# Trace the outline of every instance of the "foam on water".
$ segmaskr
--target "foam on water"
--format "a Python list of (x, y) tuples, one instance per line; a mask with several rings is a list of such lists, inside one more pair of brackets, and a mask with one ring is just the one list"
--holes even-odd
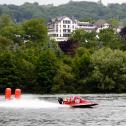
[(60, 104), (47, 101), (38, 99), (37, 98), (33, 98), (29, 97), (31, 98), (23, 98), (19, 100), (17, 100), (13, 99), (8, 101), (4, 100), (0, 101), (0, 108), (22, 108), (33, 109), (48, 108), (57, 108), (66, 107), (70, 107), (65, 105), (60, 105)]

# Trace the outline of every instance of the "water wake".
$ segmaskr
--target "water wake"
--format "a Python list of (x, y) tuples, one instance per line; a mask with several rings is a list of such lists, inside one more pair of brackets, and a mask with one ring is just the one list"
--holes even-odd
[(63, 105), (61, 105), (57, 103), (50, 102), (43, 100), (42, 100), (35, 98), (37, 99), (27, 98), (25, 99), (23, 98), (19, 100), (12, 99), (14, 100), (6, 101), (0, 101), (0, 108), (22, 108), (33, 109), (48, 108), (58, 108), (67, 107), (69, 106)]

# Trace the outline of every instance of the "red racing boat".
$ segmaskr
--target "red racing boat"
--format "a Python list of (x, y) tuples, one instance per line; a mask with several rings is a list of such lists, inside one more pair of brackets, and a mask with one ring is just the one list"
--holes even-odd
[(63, 99), (64, 98), (59, 97), (61, 98), (58, 98), (58, 102), (61, 104), (66, 105), (68, 105), (72, 107), (81, 108), (88, 108), (92, 107), (96, 105), (98, 105), (98, 104), (92, 101), (84, 99), (79, 96), (75, 96), (73, 97), (72, 95), (71, 97), (67, 97)]

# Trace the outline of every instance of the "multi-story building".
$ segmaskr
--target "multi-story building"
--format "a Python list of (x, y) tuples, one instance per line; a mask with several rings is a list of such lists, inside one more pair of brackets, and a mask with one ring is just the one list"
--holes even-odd
[(77, 23), (78, 27), (78, 29), (83, 29), (88, 32), (91, 32), (95, 30), (96, 28), (96, 26), (89, 22), (82, 22), (78, 21)]
[(55, 39), (57, 41), (67, 41), (70, 34), (76, 29), (77, 29), (77, 20), (64, 16), (62, 17), (58, 17), (54, 19), (51, 20), (48, 24), (48, 34), (51, 39)]
[(112, 27), (110, 26), (111, 25), (105, 22), (107, 21), (103, 20), (100, 20), (98, 21), (94, 24), (93, 24), (89, 22), (81, 22), (77, 20), (66, 16), (61, 16), (63, 17), (58, 17), (53, 19), (49, 22), (47, 26), (48, 26), (48, 34), (50, 38), (55, 40), (58, 41), (67, 41), (68, 39), (68, 38), (73, 31), (77, 29), (83, 29), (88, 32), (95, 31), (98, 33), (100, 32), (100, 30)]

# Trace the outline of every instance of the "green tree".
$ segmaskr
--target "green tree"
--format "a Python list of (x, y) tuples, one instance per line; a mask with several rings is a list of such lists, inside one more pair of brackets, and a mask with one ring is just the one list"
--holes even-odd
[(93, 23), (95, 22), (94, 19), (93, 19), (90, 17), (83, 17), (85, 18), (81, 18), (80, 21), (84, 22), (88, 22)]
[(79, 30), (75, 30), (72, 34), (71, 33), (70, 40), (72, 40), (79, 43), (85, 42), (85, 36), (86, 32), (82, 29), (77, 29)]
[(92, 70), (91, 57), (91, 55), (88, 49), (81, 47), (77, 50), (77, 53), (73, 61), (73, 69), (75, 76), (76, 81), (75, 84), (76, 84), (75, 87), (76, 88), (78, 92), (83, 93), (89, 91), (88, 82), (87, 83), (89, 76), (90, 78), (90, 74)]
[(116, 33), (115, 32), (113, 29), (103, 29), (103, 31), (102, 29), (98, 35), (99, 37), (99, 47), (105, 47), (103, 46), (109, 47), (113, 49), (117, 49), (120, 48), (120, 42), (119, 35)]
[(75, 92), (74, 81), (74, 76), (72, 71), (72, 67), (69, 66), (69, 65), (61, 63), (56, 75), (54, 78), (54, 84), (52, 88), (52, 91), (58, 93), (68, 93)]
[(54, 51), (52, 51), (48, 49), (49, 50), (46, 50), (42, 52), (41, 53), (39, 56), (39, 58), (37, 62), (35, 71), (36, 73), (36, 81), (40, 87), (40, 92), (43, 93), (50, 93), (52, 88), (52, 86), (54, 82), (54, 77), (56, 76), (58, 67), (57, 60), (55, 53), (52, 52)]
[(47, 29), (42, 19), (32, 19), (27, 21), (26, 20), (23, 24), (23, 28), (25, 33), (25, 39), (28, 40), (35, 42), (42, 42), (43, 45), (47, 40)]
[(91, 49), (93, 51), (98, 48), (98, 42), (96, 38), (96, 32), (92, 31), (94, 32), (87, 32), (83, 30), (85, 29), (77, 29), (79, 30), (75, 30), (72, 34), (71, 33), (70, 40), (79, 44), (79, 45), (84, 47), (87, 48)]
[(0, 28), (2, 28), (6, 26), (10, 26), (10, 25), (14, 24), (10, 16), (8, 15), (2, 15), (0, 18)]
[(94, 82), (101, 91), (116, 92), (120, 92), (125, 90), (126, 88), (126, 56), (125, 52), (123, 52), (119, 50), (112, 50), (109, 48), (104, 48), (95, 52), (92, 57), (92, 64), (94, 65), (94, 69), (92, 73), (91, 79), (93, 84)]
[(91, 55), (88, 50), (82, 47), (81, 46), (78, 50), (77, 54), (74, 60), (74, 69), (78, 79), (80, 79), (86, 77), (88, 74), (88, 70), (89, 72), (88, 68), (90, 64), (90, 57)]
[(111, 24), (112, 27), (114, 28), (118, 28), (121, 22), (117, 19), (108, 19), (108, 23)]
[(8, 50), (12, 48), (13, 44), (13, 42), (5, 37), (1, 36), (0, 37), (0, 50)]
[(6, 26), (1, 29), (0, 30), (0, 35), (7, 38), (8, 39), (12, 41), (14, 42), (12, 43), (16, 43), (20, 44), (24, 42), (24, 37), (23, 39), (24, 33), (24, 32), (21, 26), (19, 25), (9, 25), (11, 26)]
[(6, 87), (10, 87), (15, 89), (16, 88), (19, 86), (19, 82), (18, 84), (19, 78), (17, 76), (17, 71), (15, 61), (15, 57), (14, 53), (13, 53), (9, 51), (1, 51), (0, 56), (0, 87), (2, 92)]

